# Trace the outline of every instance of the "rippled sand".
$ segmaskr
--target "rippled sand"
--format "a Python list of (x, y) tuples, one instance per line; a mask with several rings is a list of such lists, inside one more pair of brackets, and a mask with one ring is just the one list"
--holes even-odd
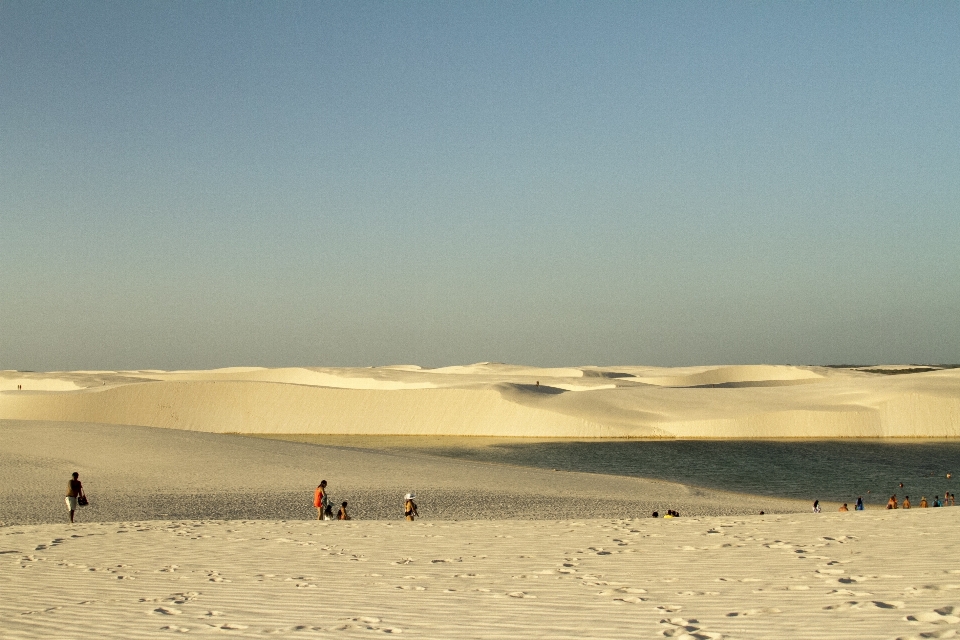
[(407, 522), (216, 521), (144, 522), (11, 526), (0, 528), (0, 618), (4, 638), (74, 637), (129, 638), (217, 634), (244, 637), (364, 637), (386, 633), (428, 638), (655, 638), (948, 638), (960, 630), (960, 568), (956, 560), (957, 509), (914, 511), (622, 520)]

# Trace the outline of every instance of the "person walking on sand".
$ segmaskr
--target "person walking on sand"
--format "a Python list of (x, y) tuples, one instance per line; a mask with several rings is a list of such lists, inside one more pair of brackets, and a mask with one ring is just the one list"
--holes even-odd
[(79, 476), (78, 472), (73, 472), (72, 477), (68, 482), (65, 500), (69, 513), (70, 522), (74, 524), (74, 518), (80, 499), (85, 497), (82, 484), (79, 480)]
[(419, 517), (417, 506), (414, 500), (417, 497), (412, 493), (407, 493), (404, 498), (404, 516), (407, 521), (414, 521), (415, 517)]
[(351, 520), (351, 519), (347, 512), (347, 507), (348, 503), (347, 501), (343, 501), (338, 511), (337, 516), (337, 520)]
[(911, 508), (911, 504), (909, 498), (909, 496), (905, 496), (904, 500), (902, 504), (902, 509), (909, 509)]
[(858, 496), (857, 502), (856, 502), (855, 506), (855, 510), (858, 511), (863, 511), (864, 509), (864, 504), (862, 498), (862, 496)]
[(314, 505), (317, 509), (317, 520), (324, 520), (324, 513), (328, 506), (329, 499), (326, 492), (327, 482), (326, 480), (322, 480), (315, 491), (314, 500)]
[(821, 508), (819, 502), (819, 500), (815, 500), (813, 504), (813, 512), (815, 513), (819, 513), (821, 512)]

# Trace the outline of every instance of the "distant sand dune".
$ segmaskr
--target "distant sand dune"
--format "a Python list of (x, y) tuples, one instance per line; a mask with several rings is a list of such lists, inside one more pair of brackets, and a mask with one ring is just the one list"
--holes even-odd
[(697, 437), (720, 438), (888, 437), (960, 437), (960, 368), (899, 375), (884, 375), (856, 370), (760, 365), (668, 369), (651, 367), (594, 367), (545, 369), (490, 363), (481, 364), (430, 370), (411, 366), (347, 369), (323, 368), (237, 368), (202, 371), (71, 372), (41, 373), (0, 372), (0, 418), (137, 425), (214, 432), (562, 437)]

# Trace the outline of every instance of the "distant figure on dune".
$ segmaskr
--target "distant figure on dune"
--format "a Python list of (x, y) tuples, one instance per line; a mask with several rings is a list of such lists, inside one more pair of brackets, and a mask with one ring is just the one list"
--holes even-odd
[(75, 514), (81, 497), (85, 498), (82, 484), (79, 480), (79, 476), (78, 472), (73, 472), (72, 477), (68, 482), (65, 500), (69, 513), (70, 522), (74, 523)]
[(819, 502), (819, 500), (815, 500), (813, 504), (813, 512), (815, 513), (819, 513), (821, 512), (821, 508)]
[(417, 497), (412, 493), (407, 493), (404, 498), (404, 516), (407, 521), (414, 521), (415, 517), (419, 517), (418, 509), (414, 499)]
[(895, 494), (890, 497), (886, 506), (887, 509), (898, 509), (898, 502)]
[(843, 503), (843, 505), (839, 508), (839, 512), (848, 512), (849, 510), (847, 504), (848, 503)]
[(862, 496), (858, 496), (857, 502), (856, 502), (855, 506), (855, 510), (858, 511), (863, 511), (864, 509), (864, 504), (862, 498)]
[(337, 514), (337, 520), (351, 520), (351, 519), (347, 512), (347, 507), (348, 503), (347, 501), (343, 501)]
[(920, 508), (928, 508), (928, 504), (926, 499), (924, 495), (923, 497), (922, 495), (920, 503)]
[(909, 496), (905, 496), (902, 506), (903, 509), (909, 509), (911, 508), (911, 504), (909, 498)]
[(317, 509), (317, 520), (322, 520), (325, 512), (328, 506), (328, 497), (326, 493), (327, 481), (323, 479), (315, 490), (314, 501), (314, 505)]

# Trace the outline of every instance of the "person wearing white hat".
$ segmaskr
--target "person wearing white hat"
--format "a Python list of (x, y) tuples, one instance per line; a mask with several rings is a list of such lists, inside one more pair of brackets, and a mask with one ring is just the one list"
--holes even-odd
[(416, 503), (413, 500), (417, 497), (412, 493), (407, 493), (404, 497), (405, 502), (404, 505), (404, 515), (406, 520), (410, 521), (414, 521), (415, 517), (419, 517)]

